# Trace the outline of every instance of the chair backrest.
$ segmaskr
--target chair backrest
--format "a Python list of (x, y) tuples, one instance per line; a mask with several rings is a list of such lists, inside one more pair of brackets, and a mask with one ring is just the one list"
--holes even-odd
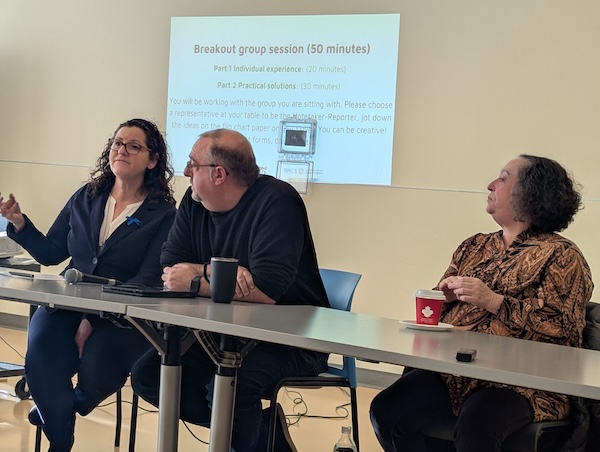
[[(329, 269), (320, 269), (320, 274), (324, 284), (331, 308), (350, 312), (352, 304), (354, 292), (358, 283), (361, 278), (361, 274)], [(351, 388), (357, 388), (356, 365), (355, 358), (344, 356), (341, 369), (333, 365), (328, 366), (327, 373), (343, 377), (350, 383)]]
[(361, 278), (361, 274), (329, 269), (320, 269), (320, 273), (331, 307), (340, 310), (350, 311), (356, 286)]
[(600, 303), (593, 302), (589, 302), (586, 307), (586, 326), (583, 332), (583, 346), (589, 349), (600, 350)]
[[(586, 326), (583, 332), (583, 346), (586, 348), (600, 351), (600, 303), (593, 302), (589, 302), (586, 307)], [(586, 405), (590, 417), (589, 422), (589, 428), (585, 439), (586, 443), (585, 451), (596, 451), (600, 450), (600, 401), (594, 400), (588, 400)]]

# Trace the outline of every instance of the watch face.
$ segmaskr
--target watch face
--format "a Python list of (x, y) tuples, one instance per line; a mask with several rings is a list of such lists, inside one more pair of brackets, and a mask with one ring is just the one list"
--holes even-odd
[(197, 294), (199, 293), (201, 277), (199, 276), (195, 276), (192, 280), (190, 284), (190, 291), (195, 293)]

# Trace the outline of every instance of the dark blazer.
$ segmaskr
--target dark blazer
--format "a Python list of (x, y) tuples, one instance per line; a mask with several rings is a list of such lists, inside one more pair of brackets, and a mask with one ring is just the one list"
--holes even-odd
[(105, 206), (110, 189), (91, 197), (87, 194), (85, 185), (77, 191), (69, 200), (58, 216), (46, 235), (42, 234), (25, 215), (26, 225), (17, 233), (11, 223), (7, 229), (8, 235), (27, 250), (36, 261), (43, 265), (56, 265), (71, 257), (70, 262), (63, 271), (69, 268), (76, 268), (84, 273), (117, 279), (124, 282), (155, 286), (162, 285), (162, 269), (159, 258), (162, 245), (174, 220), (176, 207), (164, 200), (153, 202), (146, 199), (128, 222), (128, 219), (111, 234), (101, 250), (98, 245), (100, 229), (104, 215)]

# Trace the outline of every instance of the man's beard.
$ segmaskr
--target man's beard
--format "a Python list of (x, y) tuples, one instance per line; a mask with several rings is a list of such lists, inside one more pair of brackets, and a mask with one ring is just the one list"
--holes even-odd
[(192, 193), (191, 196), (193, 200), (193, 201), (201, 203), (202, 201), (202, 200), (198, 194), (194, 191), (192, 189)]

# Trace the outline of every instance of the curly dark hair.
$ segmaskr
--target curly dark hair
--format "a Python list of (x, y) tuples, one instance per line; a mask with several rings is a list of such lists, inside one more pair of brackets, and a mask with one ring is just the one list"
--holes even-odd
[(578, 211), (582, 209), (582, 198), (579, 184), (573, 180), (572, 176), (557, 162), (551, 159), (524, 154), (518, 157), (527, 160), (528, 164), (522, 166), (517, 175), (517, 180), (513, 189), (512, 206), (517, 220), (530, 220), (532, 229), (541, 232), (559, 232), (567, 228)]
[[(212, 140), (210, 148), (210, 153), (216, 164), (223, 166), (240, 185), (250, 186), (258, 177), (260, 172), (253, 152), (252, 147), (247, 138), (238, 132), (227, 129), (217, 129), (200, 134), (200, 138), (208, 138)], [(239, 136), (234, 148), (230, 143), (225, 144), (220, 138), (227, 133), (232, 133)]]
[(136, 127), (142, 130), (146, 137), (146, 144), (151, 155), (156, 155), (158, 160), (156, 166), (151, 169), (147, 169), (144, 175), (144, 183), (140, 190), (145, 194), (150, 202), (155, 202), (159, 199), (163, 199), (172, 204), (176, 204), (173, 194), (172, 181), (174, 173), (170, 163), (167, 146), (162, 134), (154, 123), (144, 119), (134, 118), (120, 124), (106, 144), (102, 153), (98, 160), (95, 168), (91, 171), (87, 191), (92, 197), (104, 190), (112, 187), (115, 181), (115, 176), (110, 168), (109, 157), (111, 150), (111, 142), (122, 127)]

